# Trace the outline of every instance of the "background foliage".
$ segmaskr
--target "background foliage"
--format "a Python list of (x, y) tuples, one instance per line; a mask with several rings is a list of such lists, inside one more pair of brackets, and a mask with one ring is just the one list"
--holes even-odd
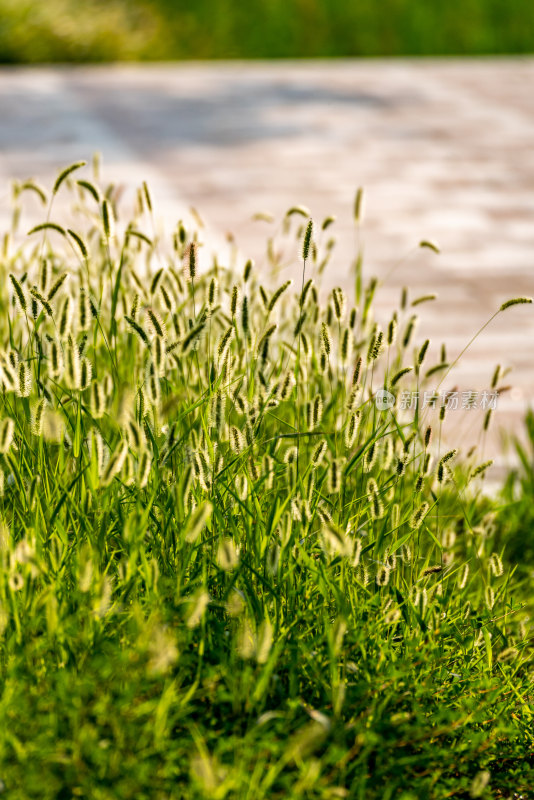
[(445, 3), (425, 0), (358, 0), (348, 3), (343, 0), (260, 0), (254, 4), (236, 3), (231, 0), (198, 0), (194, 4), (178, 0), (89, 0), (82, 4), (72, 0), (50, 0), (46, 4), (35, 0), (0, 0), (0, 61), (5, 63), (74, 62), (117, 60), (318, 57), (532, 53), (534, 38), (534, 5), (528, 0), (449, 0)]

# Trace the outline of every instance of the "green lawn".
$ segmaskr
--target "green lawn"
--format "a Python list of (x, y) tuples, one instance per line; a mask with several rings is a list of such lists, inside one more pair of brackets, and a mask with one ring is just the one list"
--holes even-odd
[[(123, 234), (115, 236), (115, 195), (112, 187), (96, 187), (87, 168), (63, 172), (51, 193), (29, 182), (15, 187), (13, 226), (3, 240), (0, 312), (2, 393), (0, 399), (0, 778), (9, 798), (157, 798), (358, 798), (372, 800), (466, 797), (503, 798), (533, 786), (532, 638), (526, 612), (529, 583), (508, 566), (499, 536), (509, 508), (481, 493), (487, 462), (440, 447), (442, 426), (449, 422), (445, 405), (430, 429), (418, 410), (379, 409), (373, 398), (377, 389), (421, 388), (449, 370), (446, 352), (433, 364), (414, 325), (419, 299), (405, 292), (384, 331), (373, 322), (374, 280), (365, 279), (356, 253), (353, 289), (323, 296), (318, 287), (330, 253), (331, 222), (308, 219), (302, 208), (287, 214), (268, 252), (296, 258), (303, 268), (300, 285), (264, 286), (251, 263), (236, 272), (219, 263), (200, 275), (195, 259), (201, 231), (178, 224), (173, 243), (155, 240), (149, 191), (140, 190), (137, 213)], [(31, 195), (43, 204), (43, 224), (29, 233), (17, 230), (19, 212)], [(71, 192), (77, 210), (73, 229), (65, 230), (54, 213), (54, 196)]]
[(0, 61), (10, 63), (72, 61), (250, 58), (277, 58), (420, 55), (464, 55), (530, 53), (534, 50), (534, 4), (528, 0), (450, 0), (446, 2), (426, 0), (287, 0), (261, 0), (253, 5), (229, 0), (197, 0), (194, 4), (171, 0), (89, 0), (82, 4), (73, 0), (0, 0)]

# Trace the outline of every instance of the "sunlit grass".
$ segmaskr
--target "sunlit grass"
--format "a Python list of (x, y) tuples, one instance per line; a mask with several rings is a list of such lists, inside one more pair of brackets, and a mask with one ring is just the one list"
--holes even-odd
[[(532, 665), (522, 589), (496, 545), (496, 504), (479, 493), (487, 465), (440, 446), (445, 406), (431, 429), (417, 409), (377, 408), (376, 391), (425, 386), (448, 369), (445, 352), (438, 364), (427, 363), (428, 344), (415, 339), (414, 310), (404, 295), (383, 331), (373, 318), (374, 279), (366, 282), (356, 258), (354, 289), (321, 293), (317, 273), (329, 268), (318, 230), (302, 208), (291, 209), (282, 224), (282, 246), (298, 241), (303, 283), (276, 287), (249, 262), (239, 272), (218, 261), (202, 271), (197, 263), (201, 231), (178, 223), (170, 243), (154, 239), (151, 196), (143, 186), (134, 218), (121, 227), (114, 188), (97, 186), (77, 164), (61, 173), (50, 194), (30, 182), (15, 187), (19, 208), (29, 191), (42, 198), (44, 220), (24, 240), (17, 234), (18, 210), (3, 244), (1, 308), (1, 624), (0, 775), (11, 797), (167, 798), (172, 797), (286, 798), (501, 797), (497, 790), (529, 787), (532, 768)], [(73, 193), (77, 223), (64, 228), (53, 213), (58, 193)]]

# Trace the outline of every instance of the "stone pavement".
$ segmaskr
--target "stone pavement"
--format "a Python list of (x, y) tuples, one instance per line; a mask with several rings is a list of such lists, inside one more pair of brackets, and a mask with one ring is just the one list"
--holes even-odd
[[(171, 225), (193, 204), (207, 222), (214, 242), (231, 230), (243, 254), (253, 256), (261, 269), (269, 224), (252, 220), (255, 211), (268, 211), (279, 217), (296, 202), (308, 206), (315, 220), (336, 214), (337, 253), (328, 272), (329, 284), (346, 283), (354, 249), (352, 206), (356, 186), (365, 189), (365, 217), (362, 235), (367, 273), (383, 278), (398, 264), (378, 293), (378, 310), (387, 320), (404, 284), (410, 287), (411, 297), (436, 291), (439, 300), (420, 308), (419, 338), (431, 337), (434, 357), (442, 340), (453, 358), (505, 299), (534, 291), (534, 58), (510, 59), (222, 63), (78, 68), (0, 69), (0, 218), (6, 215), (9, 179), (33, 176), (42, 182), (51, 182), (59, 167), (101, 151), (105, 178), (133, 187), (147, 179), (159, 214)], [(505, 381), (515, 387), (500, 398), (493, 437), (484, 449), (486, 457), (498, 451), (497, 428), (505, 423), (519, 434), (525, 406), (534, 403), (534, 309), (527, 306), (512, 309), (492, 323), (450, 376), (446, 386), (477, 390), (487, 389), (496, 362), (514, 369)], [(456, 417), (455, 436), (466, 443), (477, 439), (483, 412), (472, 410)], [(423, 238), (440, 244), (441, 255), (416, 247)]]

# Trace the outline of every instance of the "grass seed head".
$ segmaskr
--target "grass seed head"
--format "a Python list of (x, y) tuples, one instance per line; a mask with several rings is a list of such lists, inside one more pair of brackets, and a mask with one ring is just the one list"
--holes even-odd
[(403, 448), (402, 448), (405, 454), (408, 454), (413, 443), (414, 443), (417, 436), (417, 432), (416, 431), (412, 431), (406, 438), (403, 444)]
[(132, 486), (135, 482), (135, 469), (134, 460), (129, 452), (124, 463), (122, 479), (123, 483), (127, 486)]
[(482, 463), (475, 467), (471, 472), (469, 480), (471, 480), (480, 475), (484, 476), (485, 472), (489, 468), (493, 465), (493, 460), (489, 460)]
[(164, 324), (159, 314), (152, 308), (148, 307), (146, 310), (146, 315), (148, 319), (149, 323), (149, 328), (154, 336), (158, 337), (165, 341), (167, 337), (166, 329)]
[(65, 427), (64, 420), (58, 412), (50, 408), (45, 408), (43, 413), (42, 434), (45, 441), (58, 444), (63, 440)]
[(312, 219), (309, 219), (305, 230), (303, 238), (302, 251), (302, 258), (305, 263), (309, 256), (310, 249), (312, 238), (313, 228), (313, 224)]
[(384, 507), (375, 479), (371, 478), (367, 481), (367, 495), (370, 505), (370, 515), (373, 520), (377, 520), (382, 518), (384, 514)]
[(354, 412), (350, 414), (345, 430), (345, 445), (347, 449), (351, 449), (355, 441), (358, 431), (360, 416), (360, 412)]
[(278, 301), (281, 297), (292, 284), (292, 280), (288, 280), (281, 286), (275, 291), (268, 304), (267, 308), (268, 312), (272, 312), (276, 305)]
[(22, 313), (26, 313), (28, 309), (27, 301), (26, 296), (23, 289), (21, 285), (14, 275), (11, 273), (8, 275), (13, 286), (14, 292), (17, 302), (19, 308)]
[(296, 446), (290, 446), (285, 452), (283, 458), (284, 463), (288, 465), (292, 465), (296, 462), (297, 458), (298, 451)]
[(15, 430), (15, 424), (13, 419), (9, 417), (0, 420), (0, 454), (4, 455), (7, 454), (13, 442)]
[(387, 342), (388, 346), (392, 346), (395, 344), (397, 333), (398, 323), (398, 319), (395, 311), (391, 320), (388, 325), (387, 336)]
[(15, 391), (18, 384), (17, 370), (13, 368), (9, 362), (0, 364), (1, 384), (6, 392)]
[(165, 370), (166, 350), (163, 339), (157, 335), (153, 340), (151, 349), (152, 359), (155, 374), (159, 377), (163, 377)]
[(381, 456), (380, 461), (380, 465), (381, 469), (385, 471), (389, 470), (392, 464), (394, 456), (394, 448), (393, 441), (391, 437), (386, 437), (383, 442)]
[(217, 278), (213, 277), (210, 282), (208, 289), (207, 305), (212, 313), (217, 305), (219, 296), (219, 283)]
[(340, 350), (340, 358), (343, 365), (347, 364), (351, 357), (352, 345), (353, 340), (350, 328), (345, 328), (342, 332)]
[(364, 472), (371, 472), (377, 462), (378, 452), (379, 449), (377, 444), (374, 440), (369, 446), (364, 455)]
[(310, 294), (311, 297), (311, 291), (313, 287), (313, 279), (310, 278), (305, 284), (302, 290), (300, 297), (300, 308), (305, 308), (307, 299)]
[(68, 278), (68, 273), (62, 273), (56, 280), (52, 286), (46, 298), (49, 304), (53, 300), (60, 291), (64, 284)]
[(345, 317), (346, 311), (346, 296), (342, 288), (337, 287), (333, 289), (332, 296), (335, 316), (338, 322), (339, 323), (343, 321)]
[(429, 504), (426, 502), (424, 502), (415, 510), (410, 519), (410, 526), (412, 529), (416, 529), (420, 528), (429, 510)]
[(210, 410), (209, 421), (210, 427), (214, 428), (219, 434), (222, 432), (225, 422), (226, 402), (226, 396), (219, 390), (211, 399), (210, 404)]
[(248, 282), (253, 270), (254, 264), (254, 263), (250, 258), (246, 263), (244, 268), (243, 275), (243, 280), (245, 284)]
[(150, 286), (150, 293), (152, 296), (155, 295), (161, 282), (164, 272), (163, 268), (159, 268), (156, 272), (153, 277)]
[(144, 345), (149, 346), (149, 338), (146, 332), (142, 327), (135, 319), (131, 317), (125, 316), (125, 320), (133, 332), (139, 339)]
[(412, 315), (409, 320), (405, 329), (404, 335), (402, 344), (405, 349), (409, 346), (411, 339), (416, 327), (418, 320), (417, 315)]
[(143, 434), (137, 423), (132, 420), (128, 420), (125, 428), (125, 432), (128, 444), (133, 450), (138, 451), (145, 445), (145, 439)]
[(92, 365), (88, 358), (83, 357), (80, 362), (80, 385), (79, 387), (82, 391), (90, 387), (91, 382), (92, 372)]
[(281, 381), (279, 394), (281, 402), (288, 400), (292, 393), (293, 389), (296, 384), (295, 377), (292, 371), (288, 370)]
[(469, 577), (469, 564), (465, 563), (460, 571), (458, 582), (458, 589), (465, 589), (467, 584), (467, 580)]
[(495, 593), (492, 587), (488, 585), (485, 589), (484, 596), (485, 602), (488, 610), (492, 610), (495, 604)]
[(430, 342), (428, 338), (423, 344), (419, 351), (417, 358), (417, 367), (421, 367), (428, 349)]
[(328, 489), (330, 493), (335, 494), (339, 493), (341, 490), (343, 475), (344, 458), (336, 458), (331, 461), (328, 473)]
[(375, 335), (370, 360), (373, 361), (377, 360), (380, 356), (383, 350), (383, 330), (378, 330)]
[(81, 363), (79, 350), (70, 335), (64, 346), (65, 370), (65, 378), (67, 386), (71, 389), (81, 389)]
[(187, 248), (186, 257), (186, 278), (189, 283), (193, 283), (195, 279), (197, 271), (197, 256), (196, 243), (192, 241)]
[(66, 295), (61, 305), (57, 326), (58, 334), (61, 339), (66, 339), (71, 332), (71, 325), (73, 313), (72, 300), (70, 296)]
[(18, 383), (16, 389), (16, 394), (20, 397), (29, 397), (32, 389), (32, 378), (31, 369), (28, 363), (24, 361), (21, 361), (18, 367)]
[(385, 565), (380, 565), (377, 571), (376, 576), (376, 582), (377, 586), (382, 587), (386, 586), (389, 582), (391, 571), (389, 567)]
[(489, 563), (491, 571), (495, 577), (499, 577), (503, 575), (503, 565), (502, 561), (500, 557), (497, 553), (493, 553), (489, 559)]
[(239, 551), (234, 542), (230, 537), (225, 537), (220, 541), (217, 553), (217, 562), (219, 567), (224, 571), (228, 572), (234, 570), (237, 566), (239, 562)]
[(391, 388), (393, 388), (400, 380), (403, 377), (407, 374), (412, 371), (413, 367), (409, 366), (401, 369), (395, 373), (391, 381)]
[(241, 294), (238, 285), (234, 285), (231, 290), (230, 303), (230, 314), (233, 320), (235, 318), (240, 302), (240, 296)]
[(349, 536), (339, 528), (331, 523), (325, 523), (321, 530), (321, 535), (324, 548), (331, 556), (339, 556), (347, 558), (351, 557), (353, 553), (353, 544)]
[(321, 326), (321, 340), (322, 350), (328, 360), (330, 355), (332, 346), (332, 341), (330, 331), (328, 326), (324, 321)]
[(150, 474), (152, 461), (151, 454), (146, 450), (144, 450), (140, 453), (138, 462), (136, 480), (138, 486), (141, 490), (147, 486)]
[(401, 477), (405, 474), (408, 457), (406, 453), (403, 453), (397, 460), (397, 462), (395, 470), (397, 477)]
[(106, 400), (104, 391), (101, 384), (96, 381), (92, 382), (90, 396), (90, 407), (92, 416), (96, 419), (100, 419), (104, 415), (106, 408)]
[(120, 443), (115, 449), (111, 455), (103, 472), (102, 477), (102, 482), (103, 486), (109, 486), (115, 477), (119, 475), (125, 462), (128, 451), (128, 447), (126, 443)]
[(209, 593), (203, 590), (199, 590), (191, 600), (190, 607), (187, 619), (187, 626), (191, 629), (197, 628), (200, 624), (204, 616), (211, 599)]
[(517, 298), (511, 299), (505, 302), (501, 305), (499, 310), (500, 312), (504, 311), (513, 306), (521, 304), (533, 304), (533, 299), (529, 297), (519, 297)]
[(171, 295), (167, 289), (164, 283), (162, 282), (159, 287), (159, 292), (161, 296), (164, 305), (168, 312), (172, 314), (175, 309), (175, 304), (173, 299)]
[(36, 286), (35, 286), (30, 289), (30, 294), (32, 295), (33, 299), (38, 301), (46, 315), (50, 319), (54, 319), (54, 312), (50, 303), (38, 290)]
[(46, 296), (49, 287), (51, 272), (50, 263), (49, 259), (45, 257), (46, 258), (41, 259), (41, 263), (39, 272), (38, 287), (41, 293)]
[(235, 426), (231, 426), (229, 432), (230, 442), (230, 446), (233, 452), (237, 455), (241, 454), (243, 452), (245, 445), (245, 441), (243, 435), (239, 429)]
[(89, 330), (90, 322), (90, 306), (88, 290), (83, 285), (80, 289), (78, 300), (78, 318), (77, 320), (78, 330), (82, 332)]
[(46, 401), (43, 397), (34, 404), (32, 411), (32, 423), (31, 427), (32, 433), (36, 436), (41, 436), (42, 434), (45, 405)]
[(313, 403), (312, 426), (314, 429), (318, 426), (322, 419), (323, 413), (323, 401), (322, 397), (320, 393), (315, 396)]
[(106, 241), (108, 244), (115, 236), (115, 215), (111, 204), (107, 198), (104, 198), (101, 209), (102, 215), (103, 228)]
[(198, 349), (199, 343), (205, 329), (207, 321), (207, 317), (202, 317), (199, 323), (190, 329), (183, 339), (181, 349), (183, 353), (194, 352)]
[(354, 372), (352, 374), (352, 384), (353, 388), (359, 385), (362, 368), (362, 360), (360, 356), (354, 368)]

